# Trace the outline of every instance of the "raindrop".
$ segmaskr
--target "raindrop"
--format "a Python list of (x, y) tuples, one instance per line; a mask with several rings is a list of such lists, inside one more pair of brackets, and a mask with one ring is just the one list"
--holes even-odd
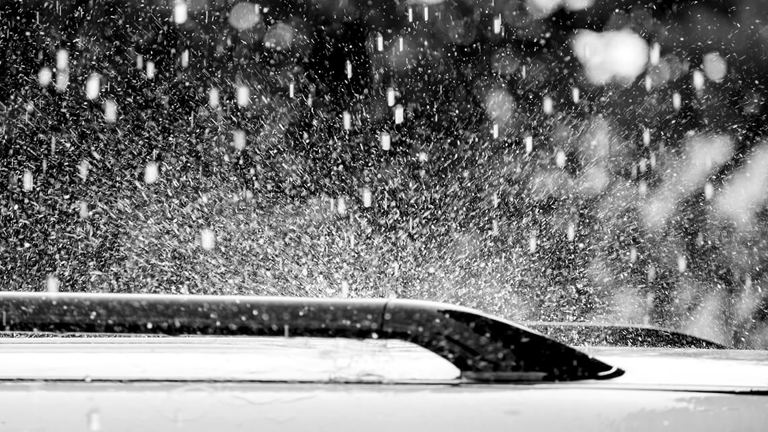
[(403, 37), (399, 37), (399, 51), (401, 51), (401, 53), (404, 49), (404, 41)]
[(556, 163), (557, 167), (562, 168), (564, 168), (566, 163), (566, 155), (564, 151), (559, 149), (556, 155)]
[(383, 37), (381, 33), (377, 33), (376, 37), (376, 41), (377, 51), (382, 52), (384, 48), (384, 42)]
[(493, 26), (493, 33), (498, 35), (501, 31), (502, 23), (502, 18), (500, 14), (494, 17)]
[(115, 123), (117, 119), (117, 105), (115, 101), (110, 99), (105, 101), (103, 106), (104, 112), (104, 117), (106, 122), (111, 123)]
[(204, 250), (211, 250), (215, 247), (216, 239), (214, 231), (210, 229), (206, 228), (201, 230), (200, 235), (200, 244)]
[(380, 135), (380, 142), (382, 150), (386, 151), (390, 150), (391, 146), (391, 138), (389, 133), (387, 132), (382, 132)]
[(186, 2), (182, 0), (176, 0), (174, 5), (173, 12), (173, 19), (174, 23), (178, 24), (182, 24), (186, 22), (188, 18), (188, 8)]
[(413, 11), (412, 7), (409, 6), (407, 12), (408, 16), (408, 20), (409, 22), (413, 22)]
[(681, 96), (678, 92), (674, 92), (672, 96), (672, 102), (673, 108), (677, 111), (680, 109), (681, 105)]
[(60, 282), (58, 278), (54, 275), (53, 274), (49, 274), (46, 279), (46, 288), (47, 292), (49, 292), (54, 293), (59, 291), (60, 286)]
[(261, 14), (259, 5), (247, 2), (241, 2), (233, 6), (229, 14), (228, 21), (231, 26), (240, 31), (247, 30), (251, 28), (261, 21)]
[(575, 224), (572, 222), (568, 225), (567, 233), (567, 237), (568, 241), (574, 241), (576, 234)]
[(352, 124), (352, 120), (351, 115), (348, 111), (344, 111), (343, 114), (343, 127), (345, 131), (347, 131), (351, 130)]
[(245, 150), (246, 145), (246, 132), (240, 129), (238, 129), (233, 131), (233, 146), (239, 151)]
[(347, 79), (351, 79), (353, 74), (352, 65), (350, 61), (348, 59), (345, 64), (346, 76), (347, 74)]
[(187, 68), (189, 65), (189, 49), (185, 49), (182, 53), (180, 63), (182, 68)]
[(650, 92), (652, 89), (652, 79), (650, 75), (646, 75), (644, 79), (645, 88), (647, 92)]
[(647, 195), (648, 191), (648, 185), (646, 181), (645, 180), (641, 180), (638, 184), (638, 193), (641, 197), (645, 197)]
[(543, 111), (545, 114), (550, 115), (552, 114), (554, 110), (553, 101), (551, 97), (547, 96), (545, 96), (542, 103)]
[(86, 97), (90, 100), (94, 100), (98, 98), (100, 91), (100, 75), (97, 73), (91, 73), (88, 78), (86, 82)]
[(650, 50), (649, 51), (649, 60), (650, 64), (654, 66), (659, 64), (660, 60), (660, 58), (661, 48), (659, 43), (653, 43)]
[(153, 161), (148, 163), (145, 167), (144, 174), (144, 183), (149, 184), (155, 183), (158, 179), (159, 175), (159, 167), (157, 163)]
[(642, 139), (644, 146), (649, 146), (651, 138), (650, 131), (647, 127), (643, 127), (642, 138)]
[(704, 192), (705, 200), (708, 200), (707, 201), (711, 200), (714, 194), (714, 188), (711, 182), (706, 182), (704, 186)]
[(396, 126), (397, 125), (403, 123), (404, 119), (404, 110), (402, 106), (398, 104), (395, 108), (394, 118)]
[(144, 68), (144, 60), (143, 55), (137, 55), (136, 58), (136, 69), (141, 70)]
[(429, 11), (428, 6), (425, 5), (423, 8), (424, 21), (428, 21), (429, 17)]
[(532, 152), (533, 148), (533, 140), (532, 136), (529, 135), (524, 138), (526, 153), (526, 154), (530, 154)]
[(573, 102), (578, 104), (580, 101), (580, 89), (576, 87), (573, 87), (572, 90), (572, 96)]
[(422, 151), (417, 153), (417, 158), (420, 163), (424, 163), (428, 161), (428, 156), (426, 152)]
[(250, 101), (250, 90), (248, 86), (242, 85), (238, 85), (236, 89), (236, 98), (238, 106), (245, 107), (249, 105)]
[(289, 86), (289, 96), (290, 98), (294, 98), (295, 94), (295, 87), (294, 83), (290, 83)]
[(209, 90), (209, 98), (208, 103), (210, 107), (215, 109), (219, 106), (220, 102), (219, 90), (218, 89), (214, 87)]
[(47, 87), (51, 83), (53, 76), (52, 70), (47, 66), (40, 69), (38, 73), (38, 80), (39, 84), (43, 87)]
[(636, 247), (632, 246), (633, 247), (630, 247), (629, 255), (629, 259), (630, 263), (635, 263), (637, 259), (638, 256)]
[(366, 187), (362, 189), (362, 196), (363, 206), (367, 208), (372, 206), (372, 195), (371, 190), (367, 187)]
[(682, 255), (678, 255), (677, 258), (677, 266), (678, 270), (680, 273), (684, 273), (686, 271), (687, 267), (687, 260), (686, 256)]
[(77, 204), (79, 204), (79, 215), (81, 219), (85, 219), (89, 216), (89, 212), (87, 203), (83, 201), (81, 201)]
[(32, 172), (29, 170), (25, 170), (23, 174), (23, 179), (22, 183), (24, 192), (28, 192), (31, 191), (34, 187), (33, 176)]
[(387, 90), (387, 102), (389, 107), (390, 107), (394, 106), (396, 101), (395, 98), (395, 91), (393, 87), (389, 87)]
[(69, 57), (68, 51), (64, 49), (59, 49), (56, 54), (56, 64), (57, 74), (61, 70), (68, 69), (68, 65)]
[(537, 238), (535, 234), (532, 234), (529, 239), (529, 252), (531, 253), (535, 253), (537, 249)]
[(347, 213), (347, 208), (345, 200), (343, 197), (340, 197), (339, 199), (338, 197), (336, 209), (339, 214), (343, 216)]
[(343, 281), (342, 280), (341, 285), (340, 297), (347, 298), (349, 295), (349, 285), (347, 281)]
[(652, 282), (655, 280), (656, 276), (656, 268), (652, 265), (650, 265), (647, 270), (647, 280), (648, 282)]
[(497, 123), (494, 123), (492, 127), (492, 135), (494, 139), (497, 139), (499, 136), (499, 127)]
[(692, 83), (695, 90), (700, 91), (703, 89), (705, 82), (705, 78), (703, 73), (699, 70), (694, 70), (696, 71), (693, 71), (692, 79)]
[(83, 160), (77, 166), (78, 170), (78, 174), (79, 176), (83, 181), (87, 180), (87, 179), (89, 172), (90, 165), (88, 161), (87, 160)]
[(716, 52), (707, 53), (703, 58), (703, 62), (702, 67), (707, 78), (715, 82), (721, 82), (725, 77), (727, 73), (727, 64), (725, 59)]
[(153, 61), (149, 61), (147, 62), (146, 63), (146, 75), (147, 79), (152, 79), (155, 77), (156, 73), (155, 63)]

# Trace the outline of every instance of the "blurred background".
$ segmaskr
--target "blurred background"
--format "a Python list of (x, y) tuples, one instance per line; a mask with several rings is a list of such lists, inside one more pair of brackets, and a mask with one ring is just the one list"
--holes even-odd
[(768, 77), (768, 3), (761, 0), (635, 1), (567, 0), (418, 0), (410, 1), (316, 0), (243, 2), (227, 0), (5, 0), (0, 3), (0, 280), (1, 290), (140, 292), (420, 298), (458, 303), (517, 320), (589, 321), (659, 325), (742, 347), (768, 347), (768, 274), (768, 154), (766, 104)]

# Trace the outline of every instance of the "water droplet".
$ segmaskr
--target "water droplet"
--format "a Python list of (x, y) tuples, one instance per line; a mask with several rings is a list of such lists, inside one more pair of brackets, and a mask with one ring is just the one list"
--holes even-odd
[(677, 266), (678, 270), (680, 273), (684, 273), (686, 271), (687, 267), (687, 260), (686, 256), (682, 255), (678, 255), (677, 258)]
[(705, 198), (707, 201), (711, 200), (714, 194), (714, 188), (711, 182), (706, 182), (704, 186), (704, 192)]
[(143, 55), (137, 55), (136, 58), (136, 69), (141, 70), (144, 68), (144, 60)]
[(404, 111), (403, 106), (399, 104), (395, 106), (394, 115), (395, 124), (397, 125), (403, 123), (404, 119)]
[(209, 98), (208, 102), (210, 107), (215, 109), (219, 106), (220, 102), (219, 90), (218, 89), (214, 87), (209, 90)]
[(377, 33), (376, 37), (376, 41), (377, 51), (382, 52), (384, 48), (384, 42), (383, 37), (381, 33)]
[(497, 123), (494, 123), (492, 127), (492, 135), (494, 139), (497, 139), (499, 136), (499, 127)]
[(48, 66), (42, 67), (38, 73), (38, 80), (39, 84), (43, 87), (47, 87), (51, 83), (53, 76), (52, 70)]
[(498, 15), (494, 17), (493, 26), (493, 33), (498, 35), (501, 31), (502, 23), (502, 18), (500, 13), (499, 15)]
[(538, 244), (536, 235), (535, 234), (530, 236), (529, 241), (529, 252), (531, 253), (535, 253), (537, 249)]
[(341, 215), (346, 215), (347, 211), (347, 208), (345, 200), (343, 197), (341, 197), (337, 199), (337, 204), (336, 208), (337, 212)]
[(552, 98), (548, 96), (544, 96), (542, 104), (543, 112), (548, 115), (552, 114), (554, 110), (554, 104)]
[(342, 280), (341, 285), (340, 297), (345, 298), (349, 297), (349, 284), (347, 281), (343, 281)]
[(233, 141), (232, 145), (239, 151), (245, 150), (246, 145), (246, 132), (240, 129), (233, 130)]
[(57, 72), (64, 69), (68, 69), (68, 65), (69, 55), (67, 50), (63, 49), (59, 49), (56, 54), (56, 66)]
[(632, 246), (631, 248), (630, 246), (629, 256), (629, 260), (632, 264), (636, 262), (638, 256), (636, 247)]
[(153, 80), (156, 74), (156, 70), (155, 63), (152, 61), (147, 61), (146, 64), (146, 78), (151, 80), (152, 78)]
[(681, 106), (681, 96), (678, 92), (674, 92), (672, 96), (672, 103), (673, 107), (676, 111), (680, 110)]
[(396, 101), (396, 97), (394, 88), (390, 87), (387, 90), (387, 103), (389, 107), (391, 107), (395, 105)]
[(215, 246), (216, 241), (216, 237), (214, 231), (208, 228), (206, 228), (201, 230), (200, 235), (200, 244), (204, 250), (212, 250)]
[(371, 190), (367, 187), (366, 187), (362, 189), (362, 196), (363, 206), (367, 208), (371, 207), (372, 203), (372, 195)]
[(173, 19), (174, 23), (178, 24), (182, 24), (186, 22), (188, 18), (188, 8), (186, 2), (182, 0), (176, 0), (174, 4), (173, 13)]
[(409, 22), (413, 22), (413, 10), (411, 6), (409, 6), (407, 10), (408, 20)]
[(91, 73), (87, 79), (86, 84), (85, 93), (86, 91), (86, 97), (90, 100), (94, 100), (98, 98), (100, 91), (100, 82), (101, 78), (98, 73)]
[(59, 291), (60, 285), (60, 281), (55, 275), (51, 274), (46, 278), (46, 288), (47, 292), (49, 292), (54, 293)]
[(88, 205), (87, 203), (83, 201), (79, 201), (79, 215), (81, 219), (86, 219), (89, 215)]
[(106, 122), (111, 123), (115, 123), (117, 119), (117, 105), (115, 101), (110, 99), (105, 101), (103, 106), (104, 112), (104, 117)]
[(703, 89), (705, 82), (705, 78), (703, 73), (699, 70), (694, 70), (692, 76), (692, 83), (695, 90), (700, 91)]
[(382, 150), (386, 151), (390, 150), (391, 146), (391, 138), (389, 133), (387, 132), (382, 132), (380, 135), (380, 141)]
[(557, 167), (562, 168), (564, 168), (566, 163), (566, 155), (564, 151), (559, 149), (556, 155), (556, 163)]
[(574, 241), (576, 234), (576, 230), (575, 225), (572, 221), (568, 226), (567, 233), (567, 237), (568, 241)]
[(352, 120), (351, 115), (348, 111), (344, 111), (343, 114), (343, 127), (345, 131), (347, 131), (351, 130), (352, 124)]
[(294, 83), (290, 83), (289, 86), (289, 96), (290, 98), (294, 98), (295, 94), (295, 87)]
[(533, 148), (533, 140), (532, 136), (529, 135), (524, 138), (526, 153), (526, 154), (530, 154), (532, 152)]
[(248, 86), (242, 85), (238, 85), (236, 89), (236, 98), (238, 106), (245, 107), (249, 105), (250, 101), (250, 90)]
[(145, 166), (144, 175), (144, 183), (149, 184), (155, 183), (158, 179), (159, 175), (159, 167), (157, 162), (151, 161)]
[(180, 62), (182, 68), (187, 68), (189, 65), (189, 58), (190, 56), (189, 49), (184, 49), (186, 50), (182, 51)]
[(24, 192), (28, 192), (31, 191), (34, 187), (33, 175), (31, 171), (29, 170), (25, 170), (23, 174), (23, 179), (22, 183)]
[(647, 127), (643, 127), (642, 138), (642, 139), (644, 146), (649, 146), (651, 138), (650, 131)]
[(425, 23), (429, 18), (429, 11), (428, 6), (425, 5), (423, 8), (423, 13)]
[(702, 65), (704, 72), (709, 79), (715, 82), (721, 82), (727, 74), (727, 62), (719, 53), (715, 52), (704, 54)]
[(348, 59), (345, 64), (345, 67), (347, 79), (351, 79), (353, 74), (353, 71), (351, 62)]
[(660, 61), (660, 58), (661, 48), (659, 43), (653, 43), (650, 50), (649, 51), (649, 61), (652, 66), (658, 65)]
[(573, 87), (572, 90), (572, 98), (573, 102), (578, 104), (580, 101), (580, 89), (576, 87)]

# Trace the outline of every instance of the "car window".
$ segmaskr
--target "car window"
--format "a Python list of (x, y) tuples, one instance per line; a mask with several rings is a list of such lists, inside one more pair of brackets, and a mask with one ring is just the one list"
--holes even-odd
[(554, 0), (265, 1), (209, 0), (7, 0), (0, 8), (0, 290), (19, 291), (414, 298), (461, 304), (517, 321), (581, 322), (654, 326), (695, 335), (730, 347), (768, 347), (768, 302), (765, 297), (767, 255), (768, 145), (766, 141), (766, 3), (761, 0), (634, 1)]

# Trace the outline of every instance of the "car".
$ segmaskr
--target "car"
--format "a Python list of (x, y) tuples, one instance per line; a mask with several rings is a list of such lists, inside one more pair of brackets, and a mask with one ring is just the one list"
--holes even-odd
[[(460, 306), (402, 299), (333, 299), (277, 297), (0, 292), (2, 335), (0, 339), (0, 428), (5, 431), (171, 431), (270, 431), (512, 430), (651, 431), (674, 430), (717, 431), (760, 431), (768, 429), (768, 351), (732, 350), (691, 336), (645, 328), (531, 323), (542, 332)], [(544, 335), (558, 330), (575, 341), (585, 339), (624, 346), (587, 346), (577, 349)], [(640, 347), (618, 342), (621, 335), (644, 336)]]

